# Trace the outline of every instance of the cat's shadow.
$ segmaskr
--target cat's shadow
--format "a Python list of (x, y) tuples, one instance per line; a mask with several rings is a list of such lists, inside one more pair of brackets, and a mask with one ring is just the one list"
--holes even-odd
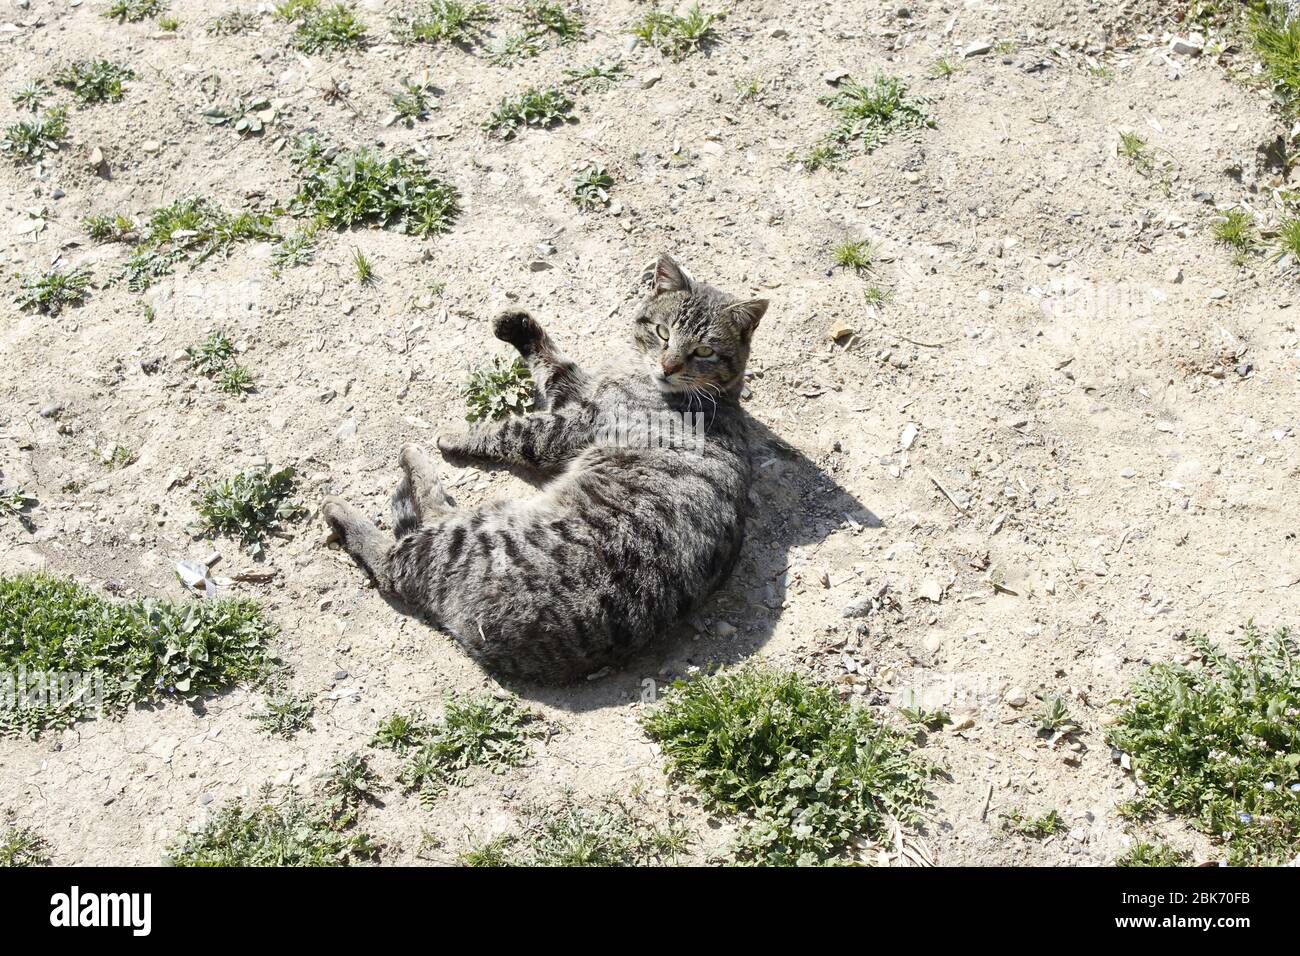
[[(810, 549), (852, 521), (867, 529), (881, 526), (879, 518), (837, 483), (832, 474), (847, 458), (841, 451), (829, 451), (818, 464), (799, 452), (751, 415), (755, 470), (745, 542), (738, 563), (727, 583), (696, 609), (691, 616), (623, 666), (575, 684), (549, 686), (509, 680), (493, 675), (503, 687), (524, 698), (565, 710), (580, 711), (626, 705), (633, 700), (652, 701), (674, 680), (686, 676), (691, 668), (736, 663), (752, 658), (770, 639), (784, 611), (795, 549)], [(533, 485), (544, 484), (548, 476), (504, 465), (495, 467), (509, 471)], [(479, 468), (494, 467), (476, 461)]]

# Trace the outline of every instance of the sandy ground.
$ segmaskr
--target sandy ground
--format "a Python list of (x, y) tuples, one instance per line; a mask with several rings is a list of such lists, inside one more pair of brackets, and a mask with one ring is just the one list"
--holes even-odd
[[(1207, 58), (1172, 54), (1157, 4), (1036, 0), (887, 2), (735, 2), (711, 51), (676, 63), (625, 40), (640, 3), (587, 4), (589, 38), (508, 70), (456, 48), (400, 47), (388, 39), (379, 2), (358, 5), (379, 42), (333, 59), (299, 56), (269, 16), (254, 34), (213, 39), (202, 26), (218, 5), (177, 0), (178, 32), (102, 19), (99, 3), (32, 2), (0, 13), (0, 89), (8, 93), (76, 58), (106, 54), (140, 73), (123, 102), (72, 110), (69, 147), (40, 171), (0, 163), (6, 291), (36, 267), (84, 265), (105, 281), (126, 251), (90, 243), (79, 221), (92, 212), (141, 214), (185, 194), (269, 210), (295, 191), (285, 138), (311, 128), (340, 143), (420, 148), (463, 191), (465, 212), (448, 235), (426, 240), (371, 230), (322, 235), (315, 264), (272, 276), (269, 245), (247, 246), (166, 280), (143, 297), (113, 285), (56, 318), (5, 308), (0, 323), (0, 475), (38, 497), (33, 530), (0, 523), (0, 573), (40, 567), (143, 594), (181, 595), (172, 562), (220, 553), (225, 575), (254, 564), (233, 541), (192, 538), (194, 489), (205, 480), (261, 461), (297, 467), (309, 505), (334, 492), (381, 513), (396, 478), (397, 449), (463, 416), (458, 390), (469, 368), (500, 352), (486, 320), (509, 301), (531, 308), (576, 358), (592, 362), (622, 345), (642, 263), (667, 250), (724, 290), (773, 300), (753, 350), (748, 410), (795, 452), (763, 457), (757, 521), (734, 579), (681, 635), (631, 668), (576, 688), (524, 693), (552, 730), (527, 767), (452, 790), (432, 811), (393, 790), (366, 821), (392, 863), (449, 862), (469, 843), (508, 828), (527, 800), (642, 789), (657, 811), (681, 813), (697, 833), (696, 860), (727, 844), (730, 824), (709, 819), (669, 784), (636, 719), (659, 681), (714, 662), (757, 658), (822, 674), (894, 721), (901, 696), (916, 691), (958, 720), (924, 745), (948, 770), (921, 838), (937, 864), (1105, 864), (1129, 839), (1114, 807), (1134, 791), (1101, 737), (1108, 706), (1149, 663), (1187, 656), (1186, 628), (1230, 642), (1249, 618), (1266, 627), (1293, 617), (1300, 583), (1295, 516), (1300, 360), (1291, 278), (1257, 261), (1241, 268), (1208, 235), (1215, 207), (1244, 202), (1269, 219), (1271, 177), (1256, 153), (1275, 133), (1268, 98)], [(378, 719), (401, 707), (437, 711), (444, 693), (494, 687), (445, 637), (383, 602), (313, 517), (267, 550), (272, 583), (238, 585), (281, 624), (296, 687), (314, 696), (315, 727), (289, 742), (266, 738), (250, 720), (261, 694), (237, 689), (197, 709), (163, 705), (32, 741), (0, 740), (0, 802), (49, 837), (57, 863), (156, 863), (168, 841), (227, 800), (269, 782), (300, 785), (368, 740)], [(936, 127), (809, 175), (788, 161), (831, 127), (826, 75), (882, 71), (931, 98)], [(578, 97), (578, 122), (502, 144), (478, 128), (499, 98), (605, 56), (622, 58), (629, 76), (610, 90)], [(261, 388), (233, 400), (187, 370), (178, 353), (217, 327), (229, 330)], [(271, 98), (277, 115), (262, 137), (244, 140), (198, 116), (216, 86)], [(441, 92), (438, 111), (411, 129), (381, 125), (400, 78), (427, 70)], [(575, 163), (600, 160), (616, 178), (611, 210), (579, 213), (566, 193)], [(1084, 733), (1054, 747), (1032, 729), (1037, 694), (1064, 694)], [(507, 473), (451, 468), (446, 475), (465, 504), (527, 490)], [(1114, 153), (1120, 130), (1137, 130), (1170, 168), (1168, 192)], [(871, 236), (882, 250), (875, 278), (831, 269), (830, 247), (847, 236)], [(1070, 831), (1040, 843), (1003, 832), (1000, 812), (1060, 812)], [(92, 450), (120, 443), (138, 450), (136, 463), (111, 472)], [(356, 247), (375, 261), (379, 282), (359, 287), (349, 265)], [(878, 610), (846, 618), (847, 605), (883, 593)], [(963, 66), (946, 79), (929, 75), (941, 55)], [(1196, 847), (1193, 835), (1162, 821), (1173, 843)], [(893, 292), (883, 307), (864, 301), (872, 284)], [(333, 80), (350, 91), (346, 104), (321, 96)], [(756, 101), (737, 94), (752, 77), (763, 83)], [(1009, 45), (963, 59), (977, 41)], [(418, 854), (423, 830), (443, 846)], [(99, 148), (111, 174), (90, 169)], [(833, 343), (836, 322), (855, 332)]]

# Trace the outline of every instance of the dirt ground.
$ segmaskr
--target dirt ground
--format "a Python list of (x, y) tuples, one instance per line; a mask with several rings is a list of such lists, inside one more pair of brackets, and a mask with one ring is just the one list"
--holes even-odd
[[(552, 730), (527, 767), (455, 788), (430, 810), (393, 789), (365, 821), (390, 863), (451, 862), (468, 844), (510, 828), (526, 801), (641, 789), (654, 813), (680, 813), (696, 833), (696, 861), (725, 846), (733, 824), (708, 817), (667, 780), (637, 717), (661, 681), (713, 663), (755, 658), (824, 675), (893, 720), (910, 691), (956, 719), (924, 745), (947, 768), (921, 840), (936, 864), (1107, 864), (1131, 839), (1115, 808), (1135, 790), (1102, 738), (1108, 706), (1150, 662), (1188, 657), (1188, 628), (1231, 642), (1249, 618), (1266, 627), (1294, 618), (1300, 582), (1295, 516), (1300, 357), (1292, 278), (1258, 261), (1241, 268), (1208, 234), (1215, 208), (1244, 203), (1268, 220), (1270, 175), (1256, 151), (1276, 134), (1269, 98), (1209, 58), (1174, 53), (1160, 3), (1067, 0), (735, 1), (712, 49), (677, 62), (627, 42), (625, 27), (647, 7), (625, 0), (585, 5), (590, 36), (509, 70), (453, 47), (401, 47), (389, 39), (381, 2), (357, 4), (377, 43), (330, 59), (298, 55), (269, 15), (252, 35), (210, 38), (202, 26), (221, 4), (175, 0), (176, 33), (103, 19), (101, 3), (30, 0), (0, 12), (0, 88), (6, 94), (74, 59), (103, 54), (139, 72), (123, 102), (72, 109), (69, 146), (39, 171), (0, 162), (5, 297), (34, 269), (87, 265), (102, 284), (127, 253), (86, 239), (83, 216), (118, 211), (138, 216), (185, 194), (263, 210), (286, 203), (296, 188), (285, 140), (310, 128), (338, 143), (420, 148), (463, 193), (464, 213), (449, 234), (428, 240), (375, 230), (322, 234), (314, 264), (272, 275), (269, 244), (242, 246), (139, 295), (114, 284), (56, 318), (6, 307), (0, 320), (0, 476), (37, 497), (32, 530), (0, 523), (0, 574), (40, 567), (140, 594), (183, 595), (172, 564), (220, 553), (222, 575), (255, 565), (234, 541), (195, 539), (193, 495), (201, 482), (259, 462), (296, 466), (312, 511), (329, 492), (383, 513), (403, 441), (426, 443), (465, 413), (459, 390), (469, 369), (504, 351), (487, 320), (509, 302), (531, 308), (576, 359), (593, 362), (624, 345), (642, 264), (665, 250), (726, 291), (772, 299), (753, 349), (748, 411), (794, 451), (762, 456), (756, 521), (734, 579), (681, 635), (628, 669), (570, 689), (521, 691)], [(31, 740), (0, 740), (0, 802), (47, 837), (59, 864), (156, 864), (169, 841), (229, 799), (270, 783), (300, 785), (367, 742), (378, 720), (399, 708), (436, 712), (445, 693), (496, 687), (441, 633), (393, 611), (325, 536), (317, 514), (266, 552), (275, 579), (232, 588), (263, 603), (282, 629), (295, 687), (314, 696), (315, 726), (289, 742), (266, 737), (251, 720), (262, 694), (236, 689), (197, 709), (163, 705)], [(788, 160), (831, 128), (827, 76), (895, 74), (932, 101), (935, 128), (901, 136), (835, 170), (807, 173)], [(501, 143), (479, 127), (500, 98), (606, 56), (623, 60), (629, 75), (610, 90), (579, 95), (576, 123)], [(228, 329), (260, 390), (235, 400), (187, 370), (181, 351), (218, 327)], [(245, 139), (200, 117), (217, 80), (222, 93), (261, 92), (277, 112), (262, 137)], [(427, 70), (440, 92), (438, 109), (412, 129), (382, 124), (400, 78)], [(576, 163), (602, 161), (616, 179), (610, 210), (579, 212), (567, 193)], [(1083, 730), (1076, 749), (1035, 735), (1036, 694), (1063, 694)], [(527, 491), (510, 474), (451, 467), (444, 475), (463, 504)], [(848, 236), (870, 236), (882, 250), (874, 278), (832, 268), (831, 246)], [(1004, 832), (1001, 812), (1058, 810), (1069, 829), (1041, 843)], [(1138, 131), (1168, 167), (1168, 190), (1115, 154), (1120, 130)], [(93, 450), (120, 444), (139, 452), (133, 465), (110, 471)], [(375, 261), (378, 283), (358, 286), (350, 262), (356, 247)], [(1194, 834), (1166, 821), (1157, 828), (1176, 845), (1200, 849)], [(963, 67), (946, 78), (930, 75), (940, 56)], [(865, 300), (873, 284), (893, 293), (882, 306)], [(349, 92), (344, 102), (321, 95), (334, 80)], [(737, 92), (754, 77), (762, 83), (756, 100)], [(905, 862), (886, 846), (874, 860)], [(110, 173), (90, 168), (98, 148)]]

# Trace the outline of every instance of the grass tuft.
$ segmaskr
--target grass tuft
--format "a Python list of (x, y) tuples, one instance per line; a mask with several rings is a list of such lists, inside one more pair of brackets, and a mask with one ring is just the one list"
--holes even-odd
[(858, 273), (866, 273), (871, 271), (874, 263), (875, 253), (875, 245), (868, 239), (864, 238), (858, 239), (848, 238), (839, 243), (832, 251), (832, 257), (837, 267), (852, 270)]
[(747, 667), (674, 684), (659, 707), (643, 720), (649, 736), (661, 745), (670, 774), (700, 790), (715, 809), (747, 816), (735, 851), (743, 862), (774, 865), (810, 865), (836, 862), (862, 838), (876, 839), (887, 835), (890, 818), (910, 825), (919, 822), (919, 810), (930, 801), (925, 786), (935, 770), (913, 754), (908, 738), (838, 698), (832, 690), (797, 673)]
[(1257, 56), (1289, 109), (1293, 111), (1300, 96), (1300, 18), (1289, 15), (1286, 3), (1265, 1), (1254, 4), (1247, 31)]
[(131, 703), (173, 696), (187, 699), (241, 682), (261, 680), (271, 662), (266, 645), (278, 632), (254, 603), (240, 600), (210, 600), (176, 603), (151, 598), (132, 602), (112, 601), (68, 579), (39, 574), (0, 578), (0, 671), (46, 674), (67, 681), (84, 674), (86, 694), (52, 694), (47, 698), (0, 699), (0, 734), (25, 734), (34, 738), (47, 729), (64, 727), (92, 715), (96, 679), (102, 682), (98, 689), (105, 713), (119, 712)]
[(1293, 859), (1300, 850), (1300, 673), (1297, 644), (1284, 627), (1266, 637), (1248, 625), (1243, 659), (1229, 658), (1200, 634), (1193, 638), (1204, 659), (1198, 670), (1174, 664), (1157, 664), (1133, 687), (1127, 706), (1107, 734), (1110, 744), (1128, 753), (1143, 791), (1130, 809), (1138, 813), (1161, 811), (1186, 817), (1193, 826), (1225, 845), (1232, 865), (1278, 864)]

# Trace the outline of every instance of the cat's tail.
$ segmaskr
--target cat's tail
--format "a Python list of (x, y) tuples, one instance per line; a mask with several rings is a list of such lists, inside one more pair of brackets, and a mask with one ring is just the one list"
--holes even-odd
[(426, 523), (452, 509), (454, 504), (446, 492), (435, 469), (423, 451), (416, 445), (409, 443), (403, 446), (399, 458), (403, 475), (391, 499), (392, 521), (394, 536), (399, 540)]

